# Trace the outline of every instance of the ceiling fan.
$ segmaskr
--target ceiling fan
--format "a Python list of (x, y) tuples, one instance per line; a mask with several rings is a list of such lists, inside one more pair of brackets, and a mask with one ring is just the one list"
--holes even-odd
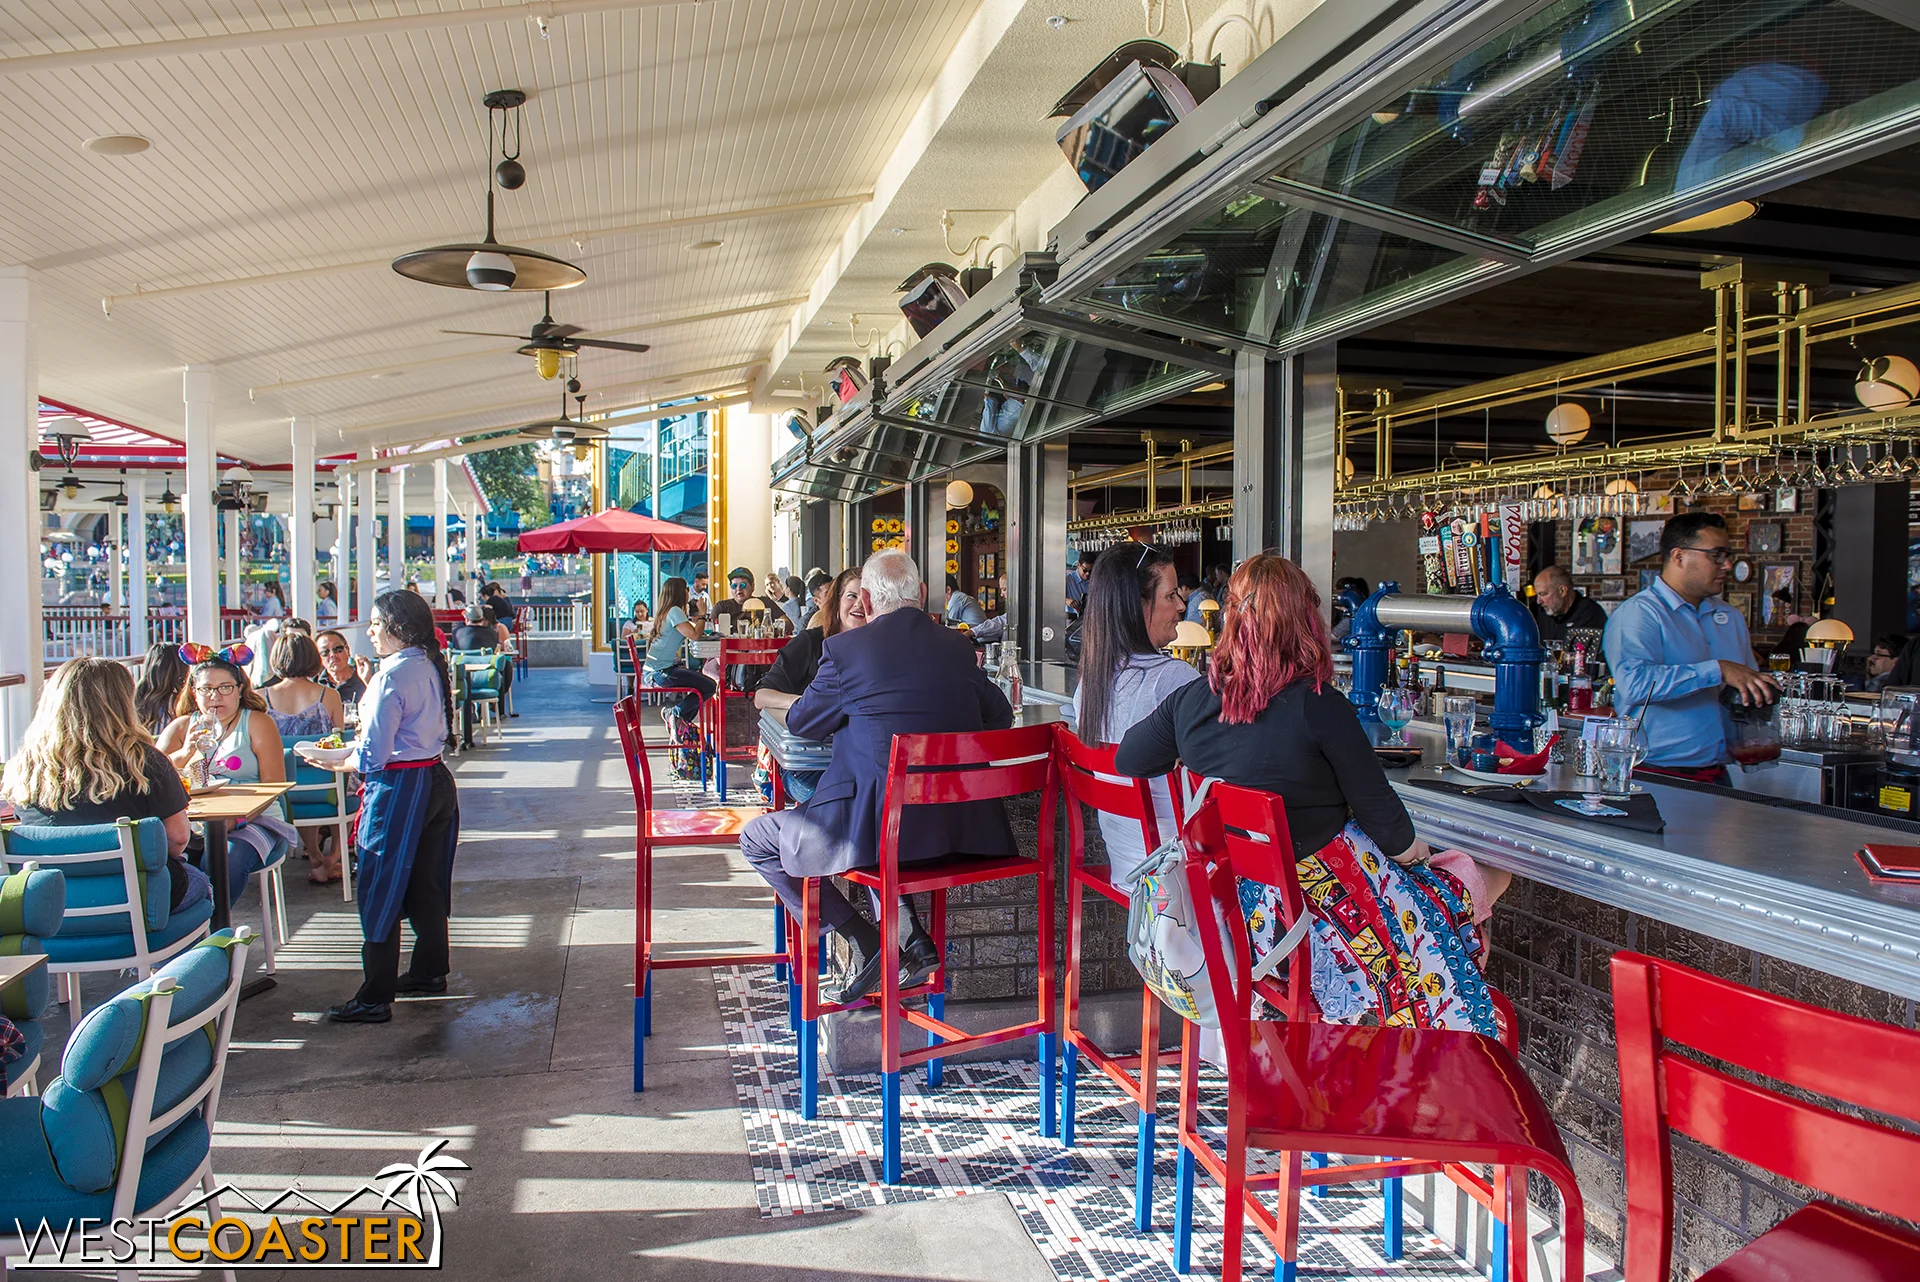
[(551, 315), (550, 293), (547, 293), (545, 313), (527, 335), (476, 331), (442, 330), (441, 333), (503, 338), (521, 340), (523, 344), (517, 349), (520, 354), (533, 356), (538, 375), (545, 380), (557, 377), (563, 357), (577, 354), (582, 347), (641, 353), (651, 350), (649, 345), (608, 340), (576, 337), (583, 332), (581, 327), (555, 323)]
[(575, 399), (579, 407), (578, 417), (569, 417), (566, 408), (566, 396), (564, 392), (561, 398), (561, 411), (558, 417), (539, 420), (523, 425), (518, 431), (519, 436), (535, 440), (551, 440), (563, 448), (572, 448), (577, 458), (584, 458), (589, 443), (594, 440), (604, 439), (610, 435), (608, 429), (600, 423), (589, 422), (584, 411), (585, 394), (576, 394)]

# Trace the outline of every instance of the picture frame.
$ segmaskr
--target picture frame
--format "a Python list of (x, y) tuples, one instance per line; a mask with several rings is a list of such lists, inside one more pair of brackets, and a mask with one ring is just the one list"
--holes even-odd
[(1799, 492), (1797, 487), (1783, 487), (1775, 492), (1773, 510), (1777, 513), (1794, 513), (1798, 511), (1798, 498)]
[(994, 579), (997, 574), (997, 555), (993, 553), (983, 553), (984, 563), (983, 577), (988, 580)]
[[(1787, 614), (1796, 612), (1798, 603), (1797, 562), (1767, 563), (1762, 568), (1757, 608), (1761, 625), (1768, 628), (1785, 628)], [(1788, 599), (1785, 603), (1776, 598), (1776, 593), (1785, 593)]]
[(1641, 569), (1639, 573), (1639, 591), (1648, 591), (1660, 577), (1660, 571), (1656, 569)]
[(1594, 599), (1604, 601), (1614, 601), (1623, 600), (1627, 597), (1626, 580), (1622, 578), (1602, 578), (1595, 584)]
[(1766, 495), (1748, 492), (1739, 494), (1737, 502), (1737, 511), (1767, 511), (1771, 506)]
[(1658, 558), (1660, 541), (1665, 524), (1663, 520), (1631, 519), (1628, 524), (1626, 563), (1637, 564)]
[(1574, 532), (1572, 574), (1576, 576), (1601, 576), (1618, 575), (1623, 572), (1623, 533), (1621, 521), (1613, 516), (1587, 517), (1580, 521)]
[(1755, 555), (1779, 555), (1783, 546), (1783, 527), (1780, 522), (1750, 522), (1747, 529), (1748, 550)]
[(1730, 590), (1725, 593), (1724, 598), (1730, 608), (1738, 612), (1741, 618), (1751, 627), (1753, 622), (1754, 592), (1748, 589)]

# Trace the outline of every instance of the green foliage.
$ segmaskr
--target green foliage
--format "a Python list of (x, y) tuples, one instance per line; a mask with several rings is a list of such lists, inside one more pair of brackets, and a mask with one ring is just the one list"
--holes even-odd
[(489, 561), (506, 558), (513, 558), (517, 556), (517, 541), (509, 538), (482, 538), (479, 543), (478, 551), (481, 558)]
[(468, 455), (469, 462), (489, 502), (495, 509), (506, 508), (518, 513), (522, 528), (538, 528), (551, 523), (548, 494), (538, 479), (534, 444), (529, 443)]

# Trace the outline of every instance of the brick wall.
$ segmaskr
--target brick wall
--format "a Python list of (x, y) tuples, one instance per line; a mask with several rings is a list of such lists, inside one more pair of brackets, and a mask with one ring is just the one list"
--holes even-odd
[[(1814, 510), (1816, 490), (1797, 490), (1797, 510), (1790, 513), (1772, 511), (1771, 496), (1709, 496), (1684, 506), (1675, 500), (1675, 511), (1712, 511), (1724, 517), (1735, 556), (1750, 563), (1753, 575), (1746, 583), (1730, 582), (1727, 590), (1731, 601), (1742, 593), (1748, 594), (1748, 625), (1757, 643), (1779, 639), (1785, 627), (1761, 623), (1759, 604), (1764, 565), (1789, 564), (1796, 566), (1795, 589), (1799, 613), (1811, 616), (1819, 584), (1811, 582), (1814, 551)], [(1575, 586), (1600, 601), (1630, 596), (1639, 590), (1641, 571), (1657, 569), (1659, 560), (1627, 561), (1623, 547), (1623, 573), (1619, 576), (1575, 575)], [(1783, 541), (1777, 554), (1750, 550), (1750, 526), (1757, 523), (1779, 524)], [(1554, 522), (1554, 561), (1572, 570), (1574, 520), (1564, 519)], [(1660, 496), (1675, 483), (1677, 473), (1670, 470), (1647, 473), (1637, 479), (1643, 493)], [(1620, 517), (1623, 544), (1628, 523), (1638, 520), (1661, 520), (1666, 514), (1649, 513), (1639, 517)], [(1764, 501), (1768, 510), (1739, 508), (1742, 497), (1748, 502)], [(1689, 482), (1699, 482), (1699, 469), (1690, 468), (1685, 472)]]
[[(1864, 1018), (1914, 1029), (1915, 1003), (1535, 883), (1517, 879), (1496, 908), (1488, 978), (1511, 998), (1518, 1013), (1521, 1057), (1560, 1126), (1585, 1199), (1588, 1234), (1596, 1249), (1618, 1261), (1624, 1227), (1624, 1181), (1618, 1083), (1608, 965), (1612, 953), (1623, 948), (1673, 960), (1742, 984)], [(1805, 1195), (1786, 1182), (1676, 1137), (1674, 1167), (1678, 1236), (1674, 1278), (1692, 1279), (1799, 1207)], [(1532, 1189), (1536, 1207), (1558, 1207), (1549, 1185)]]

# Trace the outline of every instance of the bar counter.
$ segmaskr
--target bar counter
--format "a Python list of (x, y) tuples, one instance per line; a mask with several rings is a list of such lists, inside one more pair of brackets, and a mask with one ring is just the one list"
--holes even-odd
[[(1920, 998), (1920, 890), (1870, 882), (1853, 853), (1869, 841), (1913, 841), (1872, 823), (1642, 780), (1666, 821), (1663, 833), (1644, 833), (1518, 806), (1412, 787), (1413, 776), (1441, 777), (1439, 767), (1424, 765), (1387, 772), (1424, 838), (1436, 848), (1451, 847), (1533, 881), (1906, 998)], [(1407, 729), (1430, 763), (1444, 756), (1444, 738), (1439, 726), (1416, 723)], [(1577, 791), (1583, 784), (1561, 765), (1536, 786)]]

